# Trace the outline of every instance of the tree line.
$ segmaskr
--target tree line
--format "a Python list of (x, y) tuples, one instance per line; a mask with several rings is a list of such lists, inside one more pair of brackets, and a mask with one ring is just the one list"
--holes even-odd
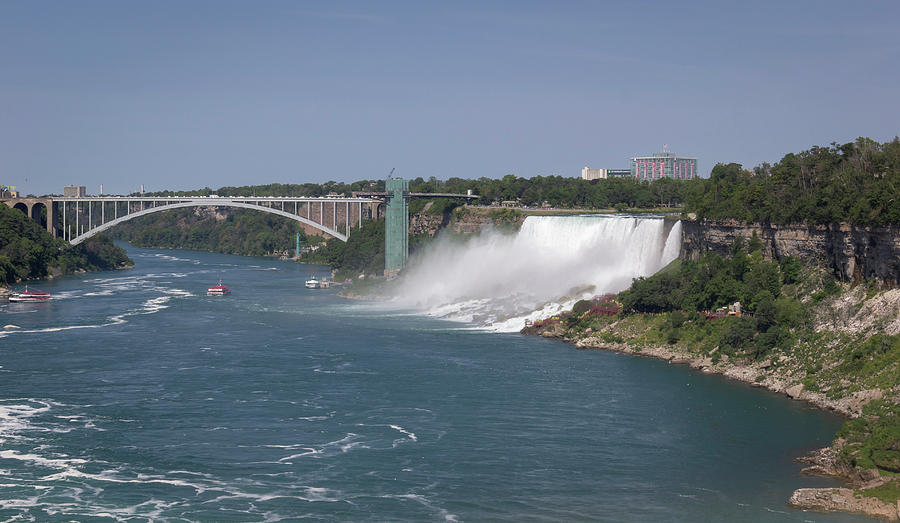
[(879, 225), (900, 224), (900, 139), (896, 138), (882, 144), (867, 138), (860, 138), (853, 142), (813, 148), (796, 154), (790, 152), (774, 165), (764, 163), (750, 171), (735, 163), (715, 165), (709, 178), (687, 186), (684, 210), (709, 219), (736, 219), (747, 222), (782, 224), (820, 224), (848, 222), (860, 225)]
[[(525, 178), (510, 174), (497, 179), (487, 178), (470, 179), (455, 177), (444, 180), (418, 177), (410, 180), (410, 191), (424, 193), (465, 193), (469, 190), (480, 197), (473, 202), (482, 206), (515, 201), (518, 205), (537, 207), (546, 204), (557, 208), (616, 209), (645, 209), (678, 207), (703, 219), (736, 219), (741, 221), (779, 224), (818, 224), (848, 222), (863, 225), (900, 224), (900, 139), (881, 143), (863, 137), (849, 143), (815, 147), (799, 153), (789, 153), (772, 166), (766, 162), (750, 170), (737, 163), (717, 164), (712, 170), (710, 178), (685, 181), (666, 178), (649, 182), (628, 178), (592, 180), (559, 176), (539, 176)], [(199, 189), (194, 191), (166, 191), (148, 194), (162, 196), (299, 196), (312, 197), (333, 194), (349, 196), (356, 191), (384, 191), (384, 180), (361, 180), (350, 183), (329, 181), (323, 184), (274, 184)]]
[(19, 210), (0, 204), (0, 284), (5, 286), (24, 280), (45, 278), (54, 270), (64, 274), (80, 271), (110, 270), (133, 264), (122, 249), (114, 245), (110, 239), (102, 235), (94, 237), (76, 246), (72, 246), (63, 240), (54, 237)]
[(293, 220), (263, 212), (239, 209), (229, 209), (220, 213), (194, 209), (177, 209), (155, 213), (125, 222), (110, 230), (113, 237), (124, 240), (138, 247), (163, 248), (180, 248), (233, 254), (261, 256), (293, 251), (296, 243), (296, 234), (300, 234), (301, 246), (307, 246), (325, 241), (321, 236), (310, 236)]

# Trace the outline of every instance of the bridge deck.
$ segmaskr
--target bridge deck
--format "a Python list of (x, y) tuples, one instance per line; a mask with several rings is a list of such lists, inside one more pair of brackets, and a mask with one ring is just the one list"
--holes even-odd
[(177, 202), (192, 201), (209, 202), (217, 200), (222, 200), (244, 202), (250, 201), (255, 202), (272, 202), (277, 203), (286, 202), (305, 202), (372, 203), (374, 199), (362, 197), (328, 197), (267, 197), (245, 196), (230, 197), (224, 196), (159, 196), (155, 197), (145, 196), (102, 196), (64, 197), (53, 196), (46, 198), (56, 202), (115, 202)]
[[(405, 197), (442, 198), (456, 198), (475, 199), (479, 198), (479, 195), (458, 194), (448, 193), (410, 193), (403, 193)], [(355, 197), (387, 197), (390, 193), (386, 192), (368, 191), (355, 191), (351, 194)]]

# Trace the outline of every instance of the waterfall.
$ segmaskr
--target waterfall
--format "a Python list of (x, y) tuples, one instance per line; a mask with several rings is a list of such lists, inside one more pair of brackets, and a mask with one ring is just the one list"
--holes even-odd
[(528, 216), (517, 234), (506, 234), (490, 229), (464, 241), (451, 237), (441, 237), (419, 256), (412, 259), (400, 282), (394, 303), (400, 307), (421, 310), (432, 316), (471, 323), (480, 328), (505, 332), (521, 330), (525, 321), (543, 318), (569, 308), (578, 300), (627, 288), (634, 277), (651, 275), (676, 258), (680, 250), (681, 223), (676, 223), (666, 237), (664, 219), (656, 217), (605, 216)]

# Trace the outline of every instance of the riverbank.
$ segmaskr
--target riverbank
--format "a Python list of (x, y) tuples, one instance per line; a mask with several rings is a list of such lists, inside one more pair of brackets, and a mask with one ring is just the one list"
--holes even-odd
[(0, 287), (13, 285), (23, 281), (49, 279), (61, 275), (133, 267), (133, 261), (105, 235), (96, 236), (78, 245), (73, 246), (61, 239), (53, 236), (22, 213), (5, 205), (0, 205)]
[[(754, 358), (740, 352), (725, 354), (720, 347), (702, 347), (687, 335), (679, 340), (670, 339), (671, 314), (620, 314), (610, 317), (564, 315), (556, 320), (524, 329), (523, 333), (563, 340), (583, 350), (607, 350), (687, 365), (700, 372), (719, 375), (757, 387), (764, 388), (845, 416), (849, 420), (837, 435), (832, 446), (800, 459), (810, 464), (803, 472), (837, 477), (846, 483), (845, 489), (797, 489), (788, 501), (789, 506), (806, 510), (850, 512), (895, 521), (900, 520), (900, 483), (897, 479), (897, 450), (891, 440), (899, 431), (897, 420), (900, 392), (898, 359), (900, 355), (900, 289), (875, 292), (863, 286), (852, 287), (845, 285), (838, 294), (815, 305), (811, 301), (807, 304), (812, 310), (809, 330), (794, 333), (796, 342), (782, 350), (777, 347), (764, 357)], [(706, 328), (726, 330), (727, 321), (739, 326), (740, 318), (727, 318), (706, 322)], [(680, 326), (683, 332), (690, 327)]]

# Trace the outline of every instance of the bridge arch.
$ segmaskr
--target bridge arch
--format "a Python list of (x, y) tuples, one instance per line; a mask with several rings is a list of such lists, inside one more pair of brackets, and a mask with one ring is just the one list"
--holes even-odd
[(17, 202), (19, 203), (15, 203), (12, 207), (18, 210), (25, 214), (25, 215), (30, 217), (29, 215), (29, 211), (28, 207), (25, 203), (21, 202)]
[(331, 228), (300, 216), (266, 206), (228, 200), (204, 199), (173, 203), (141, 210), (125, 215), (94, 228), (70, 240), (71, 245), (76, 245), (114, 226), (132, 219), (158, 212), (189, 207), (231, 207), (248, 209), (260, 211), (285, 217), (320, 230), (342, 241), (347, 242), (347, 236)]
[(35, 222), (42, 227), (47, 228), (48, 212), (47, 205), (41, 202), (36, 202), (32, 204), (30, 211), (30, 218)]

